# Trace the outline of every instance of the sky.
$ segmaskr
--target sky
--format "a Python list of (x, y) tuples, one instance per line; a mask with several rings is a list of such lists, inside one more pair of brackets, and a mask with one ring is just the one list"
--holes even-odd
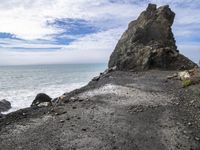
[(159, 6), (169, 4), (172, 10), (177, 14), (173, 26), (173, 30), (179, 51), (197, 63), (200, 59), (200, 1), (198, 0), (33, 0), (0, 0), (0, 65), (27, 65), (38, 64), (89, 63), (107, 63), (111, 54), (114, 49), (116, 44), (120, 37), (127, 27), (129, 22), (136, 19), (142, 11), (146, 9), (148, 3), (154, 3)]

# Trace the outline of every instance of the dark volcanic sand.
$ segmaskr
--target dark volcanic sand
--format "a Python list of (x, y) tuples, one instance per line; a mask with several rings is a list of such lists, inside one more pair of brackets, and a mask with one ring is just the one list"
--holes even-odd
[(170, 71), (149, 71), (136, 73), (130, 72), (113, 72), (104, 76), (98, 81), (92, 81), (87, 86), (69, 93), (66, 99), (70, 97), (79, 97), (79, 100), (73, 100), (59, 106), (54, 107), (30, 108), (24, 109), (10, 114), (0, 121), (0, 150), (7, 150), (20, 149), (31, 150), (69, 150), (81, 149), (84, 150), (99, 150), (97, 149), (108, 150), (116, 149), (125, 150), (191, 150), (200, 150), (200, 85), (194, 85), (187, 88), (182, 88), (181, 82), (176, 80), (166, 80), (166, 76), (175, 73)]

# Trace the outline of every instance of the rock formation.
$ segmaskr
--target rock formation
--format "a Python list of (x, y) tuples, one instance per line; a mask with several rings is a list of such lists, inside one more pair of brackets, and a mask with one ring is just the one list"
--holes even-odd
[(11, 107), (11, 103), (8, 101), (4, 99), (0, 101), (0, 113), (3, 112), (8, 111)]
[(178, 52), (177, 48), (171, 27), (174, 21), (175, 13), (170, 9), (168, 5), (157, 8), (156, 4), (149, 4), (146, 10), (141, 13), (137, 20), (133, 21), (129, 24), (128, 28), (123, 34), (110, 58), (109, 64), (109, 68), (116, 66), (118, 70), (133, 70), (138, 71), (152, 69), (166, 69), (175, 70), (190, 69), (196, 66), (196, 64)]
[(50, 105), (48, 106), (52, 105), (52, 98), (47, 95), (48, 94), (42, 93), (41, 93), (37, 94), (37, 95), (33, 101), (31, 105), (32, 106), (40, 106), (40, 104), (45, 103), (45, 106), (47, 102), (48, 104), (46, 105)]

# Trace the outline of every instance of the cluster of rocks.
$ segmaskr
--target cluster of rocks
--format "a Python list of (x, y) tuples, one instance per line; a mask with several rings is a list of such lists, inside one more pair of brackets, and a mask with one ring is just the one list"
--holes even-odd
[(196, 67), (190, 70), (181, 71), (173, 74), (173, 75), (168, 76), (167, 79), (177, 79), (182, 81), (183, 87), (187, 87), (193, 84), (197, 84), (200, 83), (200, 68)]
[(78, 97), (69, 97), (65, 96), (68, 94), (66, 93), (56, 98), (52, 98), (48, 95), (44, 93), (40, 93), (38, 94), (37, 94), (31, 105), (31, 107), (41, 107), (46, 106), (44, 107), (51, 106), (59, 104), (58, 105), (61, 103), (65, 103), (70, 101), (74, 102), (77, 101), (81, 101), (83, 100)]
[[(55, 100), (60, 99), (58, 100), (62, 100), (63, 98), (62, 96), (57, 98), (57, 99), (52, 99), (51, 97), (44, 93), (41, 93), (37, 94), (31, 105), (31, 107), (35, 107), (35, 106), (39, 107), (43, 107), (43, 106), (47, 107), (48, 106), (52, 106), (53, 104), (54, 101), (55, 103)], [(11, 103), (8, 101), (4, 99), (0, 101), (0, 118), (2, 118), (4, 116), (1, 112), (5, 112), (9, 110), (10, 108), (11, 110)]]
[(175, 13), (170, 9), (168, 5), (157, 8), (156, 4), (149, 4), (146, 10), (139, 16), (137, 20), (133, 21), (129, 24), (128, 28), (123, 34), (121, 38), (118, 42), (113, 53), (111, 54), (109, 62), (109, 68), (116, 67), (117, 70), (126, 70), (139, 71), (151, 69), (158, 69), (177, 70), (181, 70), (195, 68), (196, 64), (178, 52), (172, 31), (171, 27), (174, 21)]

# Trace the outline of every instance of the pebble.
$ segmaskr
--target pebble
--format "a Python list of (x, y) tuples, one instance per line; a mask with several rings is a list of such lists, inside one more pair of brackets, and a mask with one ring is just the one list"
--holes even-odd
[(68, 113), (66, 112), (68, 111), (64, 111), (64, 112), (61, 113), (63, 114)]
[(83, 100), (84, 99), (79, 99), (79, 102), (82, 102)]
[(75, 109), (78, 107), (74, 106), (71, 108)]
[(59, 113), (55, 113), (56, 116), (61, 115), (67, 113), (67, 111), (66, 111)]
[(190, 137), (188, 136), (184, 137), (187, 139), (190, 139)]
[(195, 103), (194, 102), (194, 100), (190, 101), (191, 104)]
[(164, 79), (164, 83), (167, 83), (168, 82), (167, 78), (165, 81)]
[(179, 102), (175, 102), (175, 105), (179, 105)]
[(143, 112), (143, 109), (139, 109), (138, 112)]
[(64, 120), (60, 120), (60, 123), (64, 123)]
[(110, 115), (114, 115), (114, 112), (111, 112)]
[(80, 129), (83, 131), (84, 131), (88, 130), (85, 128)]
[(187, 134), (187, 131), (184, 130), (183, 133), (186, 134)]
[(62, 102), (67, 103), (71, 102), (70, 101), (69, 99), (66, 99)]
[(74, 102), (75, 100), (76, 102), (76, 98), (75, 97), (71, 97), (70, 100)]
[(195, 137), (196, 142), (197, 141), (200, 141), (200, 138), (199, 137)]
[(91, 80), (94, 81), (98, 81), (100, 78), (100, 76), (96, 76), (98, 77), (95, 77)]

